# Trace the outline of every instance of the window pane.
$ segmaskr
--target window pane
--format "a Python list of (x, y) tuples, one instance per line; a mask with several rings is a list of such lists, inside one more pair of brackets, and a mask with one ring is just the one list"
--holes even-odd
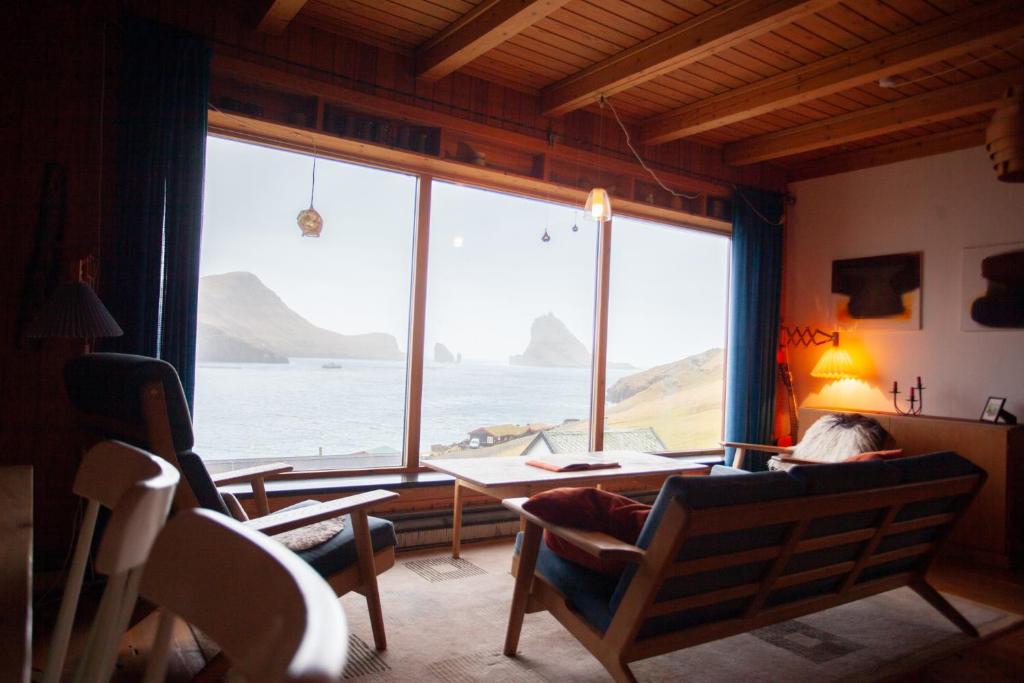
[[(608, 364), (621, 369), (617, 379), (609, 369), (606, 399), (605, 450), (627, 448), (641, 450), (693, 450), (719, 448), (722, 421), (728, 263), (730, 242), (726, 237), (617, 217), (613, 221), (608, 336)], [(623, 375), (621, 368), (631, 366)]]
[[(596, 229), (572, 208), (446, 183), (433, 184), (421, 442), (422, 457), (517, 455), (547, 443), (539, 433), (557, 434), (562, 443), (573, 443), (578, 451), (587, 449), (586, 424), (590, 409), (590, 358), (593, 329)], [(551, 240), (541, 240), (546, 230)]]
[(320, 238), (303, 238), (295, 220), (299, 211), (309, 206), (312, 157), (213, 137), (208, 139), (201, 270), (195, 411), (196, 449), (214, 470), (248, 465), (250, 460), (285, 459), (298, 469), (355, 468), (402, 464), (407, 339), (416, 177), (323, 159), (317, 160), (315, 207), (325, 223)]

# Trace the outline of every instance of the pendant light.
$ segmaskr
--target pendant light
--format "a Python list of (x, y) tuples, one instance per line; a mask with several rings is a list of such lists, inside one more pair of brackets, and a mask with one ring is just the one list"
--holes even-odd
[(320, 237), (323, 226), (323, 220), (320, 214), (314, 209), (313, 204), (315, 189), (316, 166), (317, 158), (316, 146), (314, 141), (311, 187), (310, 205), (308, 209), (301, 210), (297, 216), (297, 224), (301, 231), (303, 237), (312, 237), (316, 238)]
[[(602, 187), (594, 187), (588, 195), (585, 206), (585, 211), (591, 218), (600, 223), (609, 221), (612, 217), (612, 211), (610, 197), (606, 189)], [(603, 141), (604, 117), (601, 113), (599, 123), (598, 148), (600, 156), (601, 145)], [(602, 95), (597, 99), (601, 109), (603, 110), (605, 103), (605, 97)]]

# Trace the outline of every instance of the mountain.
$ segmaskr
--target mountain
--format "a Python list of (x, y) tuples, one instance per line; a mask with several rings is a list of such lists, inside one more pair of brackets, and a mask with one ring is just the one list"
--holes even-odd
[(509, 361), (511, 365), (548, 367), (585, 367), (591, 365), (590, 353), (581, 341), (572, 334), (562, 321), (555, 317), (553, 312), (535, 319), (531, 326), (531, 338), (523, 354), (510, 357)]
[(724, 356), (722, 349), (711, 349), (687, 358), (624, 377), (614, 384), (607, 392), (610, 403), (605, 414), (608, 428), (651, 427), (666, 444), (687, 444), (689, 448), (715, 448), (721, 439)]
[(724, 354), (722, 349), (711, 349), (698, 354), (621, 378), (607, 390), (607, 399), (616, 404), (643, 393), (648, 398), (658, 395), (662, 396), (678, 392), (711, 379), (720, 382), (722, 375), (722, 367)]
[(393, 360), (404, 358), (394, 336), (383, 333), (346, 335), (317, 327), (290, 308), (254, 274), (246, 272), (234, 272), (200, 278), (199, 294), (198, 361), (275, 362), (292, 357), (346, 358)]
[(452, 353), (443, 343), (437, 342), (434, 348), (434, 361), (440, 363), (453, 363), (456, 361), (456, 357)]

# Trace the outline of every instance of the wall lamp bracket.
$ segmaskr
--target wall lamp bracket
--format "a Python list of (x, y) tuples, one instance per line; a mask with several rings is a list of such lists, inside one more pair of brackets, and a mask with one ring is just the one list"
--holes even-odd
[(809, 326), (784, 326), (780, 326), (779, 341), (779, 347), (806, 347), (823, 345), (831, 342), (833, 346), (838, 346), (839, 340), (839, 331), (827, 332), (818, 328), (813, 329)]

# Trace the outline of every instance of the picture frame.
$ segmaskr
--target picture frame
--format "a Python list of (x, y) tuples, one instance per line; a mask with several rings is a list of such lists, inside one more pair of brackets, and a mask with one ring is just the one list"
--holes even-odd
[(979, 420), (993, 423), (997, 422), (1002, 412), (1006, 401), (1006, 397), (989, 397), (986, 402), (985, 406)]

